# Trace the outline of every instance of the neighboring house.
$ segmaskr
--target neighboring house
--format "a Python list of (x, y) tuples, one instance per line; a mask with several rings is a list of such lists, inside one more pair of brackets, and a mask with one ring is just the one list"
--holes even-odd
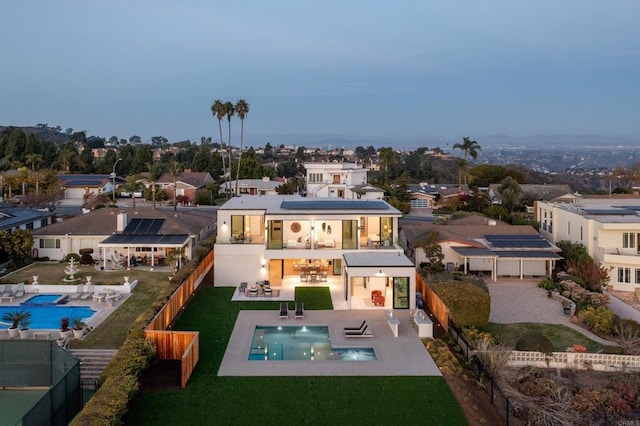
[(34, 251), (38, 251), (40, 257), (46, 256), (53, 260), (62, 260), (67, 253), (79, 253), (79, 249), (92, 248), (94, 259), (101, 261), (101, 265), (106, 269), (110, 268), (109, 262), (115, 256), (132, 257), (165, 257), (176, 250), (182, 250), (183, 256), (190, 260), (193, 256), (193, 249), (199, 241), (209, 236), (214, 230), (215, 213), (199, 210), (184, 210), (178, 211), (146, 208), (136, 209), (118, 209), (102, 208), (33, 231), (34, 243)]
[[(190, 202), (194, 201), (196, 197), (196, 191), (201, 188), (204, 188), (207, 184), (215, 182), (214, 180), (208, 172), (193, 172), (185, 171), (176, 178), (175, 186), (176, 196), (183, 196)], [(158, 180), (156, 183), (160, 188), (164, 190), (168, 198), (172, 200), (174, 193), (174, 181), (173, 176), (169, 173), (164, 173)]]
[(561, 258), (557, 253), (559, 249), (540, 236), (533, 227), (526, 225), (511, 225), (479, 215), (472, 215), (441, 224), (424, 222), (408, 223), (402, 226), (400, 240), (410, 258), (418, 265), (428, 262), (423, 249), (419, 245), (419, 241), (425, 241), (433, 231), (438, 233), (437, 243), (441, 246), (444, 257), (443, 263), (448, 271), (459, 270), (465, 273), (488, 273), (495, 282), (498, 277), (543, 277), (550, 276), (556, 260)]
[(37, 210), (19, 207), (0, 207), (0, 230), (9, 230), (9, 231), (18, 229), (29, 230), (35, 230), (53, 223), (55, 217), (55, 213), (48, 210)]
[(415, 306), (415, 267), (397, 244), (398, 221), (402, 213), (382, 200), (347, 200), (335, 198), (315, 198), (279, 195), (275, 196), (232, 198), (218, 209), (217, 234), (215, 249), (214, 282), (222, 286), (236, 286), (243, 282), (253, 283), (260, 280), (269, 280), (272, 286), (281, 286), (285, 279), (306, 279), (303, 273), (307, 265), (315, 267), (327, 278), (339, 281), (343, 299), (350, 307), (353, 297), (371, 298), (370, 290), (379, 288), (386, 296), (386, 308), (407, 309)]
[[(268, 177), (264, 177), (261, 179), (242, 179), (238, 180), (238, 196), (249, 195), (277, 195), (276, 188), (280, 186), (285, 182), (281, 179), (277, 180), (272, 180)], [(235, 197), (236, 184), (236, 180), (232, 180), (230, 183), (230, 191)], [(226, 183), (223, 183), (220, 187), (219, 194), (226, 194)]]
[(584, 244), (589, 255), (599, 264), (610, 272), (610, 284), (614, 290), (627, 291), (637, 291), (640, 287), (640, 198), (636, 197), (632, 198), (626, 197), (618, 199), (613, 198), (597, 199), (584, 199), (577, 203), (565, 203), (538, 201), (535, 207), (535, 219), (539, 224), (540, 234), (554, 243), (564, 240)]
[(422, 182), (423, 183), (408, 185), (408, 189), (411, 193), (411, 208), (426, 208), (433, 209), (439, 204), (445, 204), (449, 199), (469, 194), (469, 189), (467, 185), (453, 184), (430, 184)]
[(382, 199), (385, 191), (372, 185), (367, 184), (367, 176), (368, 168), (364, 168), (361, 164), (347, 163), (305, 163), (304, 166), (306, 170), (306, 183), (307, 187), (306, 192), (308, 197), (332, 198), (353, 199)]
[[(520, 184), (521, 194), (522, 197), (527, 197), (534, 200), (554, 201), (565, 202), (573, 202), (581, 198), (579, 195), (573, 193), (570, 187), (565, 184), (552, 185), (542, 184)], [(502, 197), (500, 193), (501, 184), (490, 184), (487, 193), (490, 200), (493, 204), (502, 204)]]
[[(113, 193), (114, 189), (114, 180), (111, 175), (99, 174), (62, 174), (57, 176), (63, 191), (62, 198), (66, 200), (76, 200), (83, 201), (85, 194), (91, 193), (98, 195), (102, 194), (109, 195)], [(115, 176), (115, 183), (116, 187), (126, 181), (122, 177)]]

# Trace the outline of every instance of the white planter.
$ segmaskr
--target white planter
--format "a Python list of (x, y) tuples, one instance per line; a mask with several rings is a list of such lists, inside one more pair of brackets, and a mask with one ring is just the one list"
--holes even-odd
[(31, 338), (31, 330), (29, 329), (25, 329), (27, 330), (19, 330), (19, 334), (21, 339), (27, 339)]
[(85, 329), (79, 330), (73, 329), (73, 334), (75, 339), (80, 339), (83, 337)]
[(71, 329), (66, 330), (68, 331), (64, 331), (60, 330), (60, 338), (65, 340), (70, 338), (73, 334), (73, 330)]
[(19, 336), (19, 329), (17, 328), (10, 328), (9, 327), (8, 332), (10, 338), (15, 338)]

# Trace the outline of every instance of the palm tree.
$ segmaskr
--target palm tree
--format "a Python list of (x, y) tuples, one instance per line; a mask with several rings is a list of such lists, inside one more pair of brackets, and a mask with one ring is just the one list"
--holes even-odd
[(153, 209), (157, 208), (156, 207), (156, 183), (162, 174), (163, 170), (161, 163), (146, 163), (147, 169), (149, 173), (149, 179), (151, 183), (152, 187), (152, 201)]
[(384, 147), (379, 150), (378, 154), (384, 165), (383, 172), (383, 186), (386, 186), (388, 178), (388, 173), (390, 165), (395, 162), (395, 153), (391, 147)]
[(458, 182), (460, 186), (464, 183), (468, 183), (466, 181), (466, 172), (468, 164), (468, 163), (465, 159), (457, 158), (455, 162), (458, 168)]
[(453, 149), (459, 149), (464, 151), (464, 157), (465, 161), (469, 161), (468, 160), (469, 155), (473, 160), (477, 159), (478, 151), (481, 150), (481, 147), (476, 141), (472, 140), (468, 137), (463, 137), (463, 143), (461, 144), (458, 143), (453, 145)]
[[(225, 102), (224, 104), (225, 112), (228, 122), (228, 157), (229, 173), (231, 176), (231, 152), (232, 148), (231, 139), (231, 118), (235, 113), (235, 109), (234, 105), (230, 102)], [(229, 194), (226, 196), (229, 197)], [(230, 180), (230, 175), (229, 178)], [(229, 184), (230, 186), (230, 181)]]
[(249, 111), (250, 105), (243, 99), (241, 99), (236, 102), (235, 109), (236, 113), (241, 122), (240, 148), (236, 177), (236, 182), (235, 193), (238, 194), (238, 184), (242, 154), (243, 144), (243, 128), (244, 120)]
[(222, 158), (223, 176), (225, 187), (225, 191), (227, 194), (227, 198), (229, 193), (227, 185), (226, 176), (225, 156), (221, 122), (226, 114), (226, 109), (224, 104), (218, 99), (214, 101), (211, 107), (211, 111), (213, 115), (217, 118), (219, 123), (220, 141), (222, 153)]
[(172, 161), (169, 167), (169, 172), (171, 175), (173, 179), (173, 201), (174, 211), (178, 210), (177, 209), (176, 199), (177, 185), (177, 177), (181, 175), (182, 169), (179, 162), (175, 161)]

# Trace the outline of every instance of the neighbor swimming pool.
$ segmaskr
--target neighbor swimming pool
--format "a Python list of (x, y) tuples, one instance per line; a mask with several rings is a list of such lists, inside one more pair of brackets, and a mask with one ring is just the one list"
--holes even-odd
[(69, 306), (58, 303), (66, 301), (66, 296), (58, 294), (44, 294), (34, 296), (23, 302), (18, 306), (4, 306), (0, 307), (0, 319), (5, 313), (17, 310), (24, 310), (31, 313), (31, 322), (29, 327), (32, 329), (56, 329), (60, 328), (61, 319), (67, 317), (70, 321), (76, 318), (81, 318), (85, 322), (93, 316), (97, 312), (87, 306)]
[(328, 326), (256, 326), (248, 359), (252, 361), (288, 361), (303, 360), (308, 361), (333, 360), (356, 361), (369, 361), (377, 359), (373, 348), (335, 348), (331, 346)]

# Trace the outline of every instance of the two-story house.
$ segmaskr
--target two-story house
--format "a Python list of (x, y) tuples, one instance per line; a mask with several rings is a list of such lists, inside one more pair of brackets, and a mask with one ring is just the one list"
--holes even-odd
[(539, 224), (540, 235), (555, 243), (563, 240), (583, 244), (592, 258), (603, 267), (610, 270), (610, 284), (614, 290), (633, 292), (640, 287), (640, 198), (628, 199), (591, 199), (585, 198), (578, 202), (564, 203), (537, 201), (535, 209), (536, 220)]
[(348, 200), (336, 198), (313, 198), (297, 196), (265, 196), (261, 197), (235, 197), (218, 208), (215, 254), (214, 283), (221, 286), (237, 286), (242, 282), (270, 281), (272, 287), (323, 282), (341, 289), (342, 296), (350, 308), (370, 307), (372, 291), (381, 291), (385, 302), (378, 307), (408, 309), (414, 306), (415, 268), (397, 243), (398, 221), (402, 213), (382, 200)]
[(351, 163), (305, 163), (306, 174), (307, 194), (308, 197), (321, 197), (351, 199), (382, 199), (385, 191), (367, 183), (367, 175), (368, 169), (359, 164)]

